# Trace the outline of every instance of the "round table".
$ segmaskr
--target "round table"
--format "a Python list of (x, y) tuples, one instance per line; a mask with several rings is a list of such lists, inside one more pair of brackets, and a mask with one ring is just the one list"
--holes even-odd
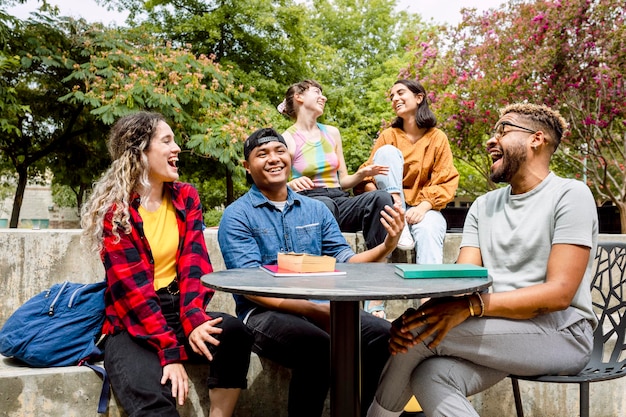
[(491, 278), (448, 278), (426, 279), (405, 279), (395, 274), (395, 264), (379, 263), (341, 263), (336, 266), (337, 270), (346, 272), (345, 275), (324, 276), (304, 275), (289, 277), (275, 277), (259, 268), (248, 268), (225, 270), (205, 275), (201, 278), (205, 285), (214, 289), (238, 294), (299, 299), (329, 300), (331, 319), (331, 417), (359, 417), (361, 408), (360, 395), (361, 366), (360, 349), (360, 301), (365, 300), (432, 298), (465, 294), (487, 289), (491, 284)]

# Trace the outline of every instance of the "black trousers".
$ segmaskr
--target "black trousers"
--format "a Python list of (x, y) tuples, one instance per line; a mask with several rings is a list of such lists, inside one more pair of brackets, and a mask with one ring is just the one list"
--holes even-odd
[[(330, 382), (330, 335), (303, 317), (277, 311), (259, 309), (260, 312), (249, 317), (247, 324), (253, 331), (255, 338), (253, 350), (260, 355), (292, 370), (289, 388), (288, 409), (288, 417), (319, 417), (322, 413)], [(362, 414), (364, 417), (376, 391), (381, 373), (389, 357), (388, 343), (389, 339), (390, 322), (361, 311), (361, 340), (363, 383), (362, 388)]]
[[(160, 384), (162, 369), (156, 350), (144, 341), (131, 337), (126, 331), (106, 338), (104, 351), (105, 357), (105, 367), (109, 375), (113, 390), (121, 406), (130, 417), (149, 416), (153, 417), (168, 416), (179, 416), (176, 407), (176, 401), (171, 394), (171, 385), (169, 381), (164, 385)], [(222, 333), (214, 336), (221, 342), (219, 346), (207, 344), (214, 358), (211, 362), (205, 357), (197, 354), (191, 349), (183, 332), (178, 315), (178, 300), (179, 296), (160, 291), (161, 306), (169, 325), (176, 331), (179, 341), (184, 344), (189, 358), (188, 363), (210, 363), (207, 383), (208, 388), (246, 388), (247, 384), (246, 378), (250, 361), (250, 354), (253, 337), (249, 329), (236, 318), (224, 313), (214, 312), (207, 313), (214, 318), (222, 317), (223, 321), (217, 326), (223, 329)]]
[(368, 192), (358, 195), (352, 196), (348, 193), (337, 188), (317, 188), (300, 192), (300, 194), (322, 201), (330, 210), (337, 221), (342, 232), (353, 232), (362, 231), (365, 239), (367, 248), (370, 249), (378, 245), (383, 242), (387, 234), (386, 230), (380, 222), (380, 212), (384, 210), (385, 205), (393, 206), (393, 199), (388, 192), (380, 190)]

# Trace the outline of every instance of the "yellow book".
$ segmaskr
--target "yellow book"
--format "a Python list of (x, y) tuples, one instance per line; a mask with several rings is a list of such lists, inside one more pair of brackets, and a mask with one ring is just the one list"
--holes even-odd
[(331, 272), (335, 271), (336, 260), (334, 257), (313, 255), (301, 253), (278, 253), (278, 269), (304, 273), (317, 272)]

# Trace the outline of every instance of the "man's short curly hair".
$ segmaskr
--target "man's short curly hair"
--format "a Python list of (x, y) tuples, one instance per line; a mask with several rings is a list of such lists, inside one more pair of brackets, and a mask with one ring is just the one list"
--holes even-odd
[(516, 103), (507, 106), (500, 110), (500, 117), (509, 113), (513, 113), (520, 115), (531, 123), (533, 129), (544, 131), (551, 140), (555, 152), (562, 138), (568, 129), (568, 125), (566, 121), (560, 113), (545, 105), (540, 105), (528, 103)]

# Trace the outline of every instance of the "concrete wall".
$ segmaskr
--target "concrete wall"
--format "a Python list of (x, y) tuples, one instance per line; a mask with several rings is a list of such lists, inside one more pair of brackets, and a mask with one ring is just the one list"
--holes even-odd
[[(95, 282), (104, 278), (104, 270), (99, 257), (86, 249), (82, 244), (80, 239), (81, 229), (51, 229), (41, 230), (19, 229), (0, 229), (0, 284), (4, 295), (0, 299), (0, 327), (12, 312), (31, 297), (48, 288), (53, 284), (67, 280), (75, 282)], [(205, 232), (205, 239), (214, 271), (218, 271), (225, 268), (217, 240), (217, 228), (208, 228)], [(211, 303), (211, 308), (234, 314), (234, 303), (230, 294), (217, 293)], [(451, 263), (456, 259), (460, 237), (457, 233), (446, 236), (444, 262)], [(346, 238), (356, 252), (364, 249), (364, 241), (361, 234), (346, 233)], [(409, 301), (393, 301), (389, 303), (391, 314), (400, 315), (407, 305), (414, 305)], [(396, 251), (393, 255), (393, 262), (412, 262), (415, 256), (410, 252)]]
[[(103, 268), (97, 256), (85, 250), (80, 241), (80, 230), (56, 230), (0, 229), (0, 285), (3, 295), (0, 299), (0, 327), (19, 305), (55, 283), (67, 280), (78, 282), (93, 282), (103, 278)], [(3, 358), (0, 362), (0, 417), (59, 416), (95, 416), (99, 380), (91, 370), (72, 367), (68, 368), (41, 370), (21, 369)], [(254, 356), (249, 376), (250, 389), (243, 393), (236, 412), (237, 417), (281, 417), (285, 415), (287, 370), (275, 366)], [(519, 381), (527, 415), (549, 417), (578, 416), (578, 387), (573, 385), (542, 384)], [(626, 378), (591, 385), (591, 414), (595, 417), (611, 417), (626, 416)], [(473, 405), (482, 417), (514, 416), (514, 405), (510, 381), (506, 379), (488, 390), (471, 398)], [(206, 410), (201, 405), (206, 399), (206, 390), (196, 390), (194, 397), (181, 411), (182, 416), (204, 416)], [(212, 228), (204, 233), (214, 269), (219, 270), (224, 268), (216, 237), (216, 229)], [(461, 235), (449, 234), (446, 238), (444, 250), (444, 263), (455, 262)], [(234, 305), (231, 295), (217, 293), (212, 302), (212, 308), (233, 313)], [(389, 301), (387, 311), (390, 318), (397, 316), (413, 301)], [(346, 234), (350, 244), (358, 251), (363, 247), (362, 237), (357, 234)], [(410, 262), (413, 254), (396, 251), (393, 256), (392, 262)], [(626, 235), (601, 235), (601, 241), (626, 241)], [(121, 414), (113, 400), (107, 416), (116, 417)], [(191, 377), (199, 384), (203, 376), (193, 369)]]

